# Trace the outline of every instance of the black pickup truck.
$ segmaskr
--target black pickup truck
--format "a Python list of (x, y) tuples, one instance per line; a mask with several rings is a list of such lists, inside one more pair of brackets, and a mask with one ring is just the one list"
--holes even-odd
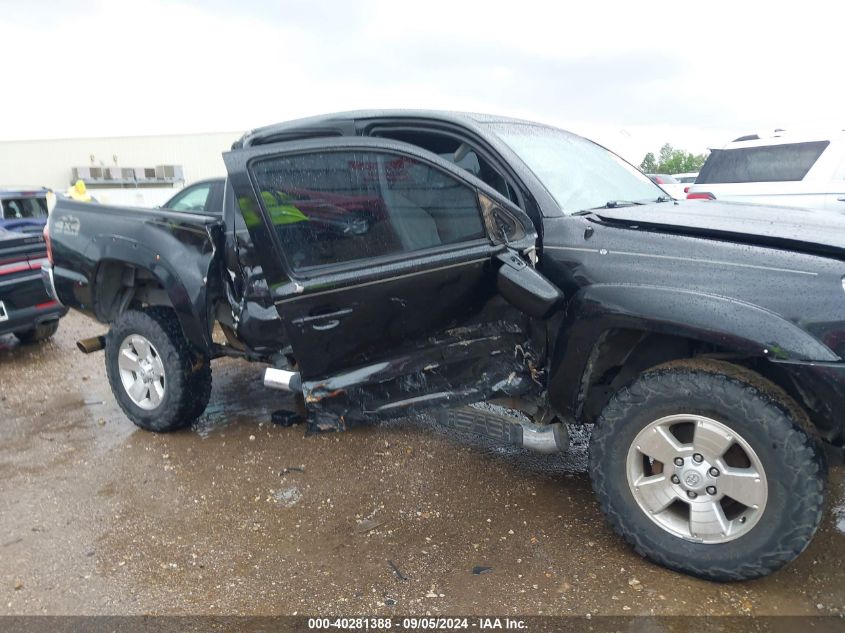
[[(356, 423), (429, 410), (443, 423), (543, 451), (566, 450), (570, 425), (591, 424), (590, 472), (597, 497), (611, 524), (641, 554), (671, 568), (714, 580), (760, 577), (792, 560), (809, 544), (822, 514), (826, 472), (824, 442), (842, 448), (845, 434), (845, 218), (813, 212), (710, 202), (677, 202), (627, 162), (584, 138), (539, 124), (493, 116), (421, 111), (373, 111), (322, 116), (258, 129), (243, 136), (224, 157), (228, 172), (221, 216), (59, 202), (49, 220), (53, 264), (43, 274), (60, 302), (111, 325), (108, 335), (79, 342), (84, 352), (105, 349), (106, 369), (116, 398), (129, 418), (143, 428), (164, 432), (184, 427), (202, 413), (209, 399), (212, 358), (234, 356), (267, 364), (265, 385), (294, 392), (312, 429), (344, 429)], [(487, 401), (524, 414), (511, 418), (471, 404)], [(212, 340), (215, 323), (223, 329), (226, 344)]]

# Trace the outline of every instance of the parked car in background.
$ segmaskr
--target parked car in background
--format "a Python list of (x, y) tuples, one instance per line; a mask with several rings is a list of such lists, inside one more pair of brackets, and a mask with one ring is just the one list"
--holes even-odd
[(22, 187), (2, 187), (0, 191), (0, 227), (11, 231), (40, 233), (45, 225), (48, 215), (48, 195), (52, 193), (48, 189), (41, 187), (26, 188)]
[(689, 172), (685, 173), (674, 174), (674, 178), (683, 185), (683, 194), (684, 194), (681, 198), (685, 198), (689, 191), (691, 186), (696, 180), (698, 176), (698, 172)]
[(182, 189), (160, 207), (185, 212), (222, 215), (223, 197), (225, 178), (215, 178), (198, 181)]
[(654, 183), (658, 185), (674, 199), (684, 199), (685, 195), (684, 187), (674, 176), (667, 174), (648, 174), (648, 176)]
[(695, 182), (699, 172), (690, 172), (686, 173), (673, 174), (673, 176), (679, 183), (686, 184), (691, 184)]
[(41, 264), (47, 262), (47, 248), (42, 233), (48, 217), (48, 198), (53, 195), (50, 190), (42, 187), (0, 187), (0, 335), (12, 333), (23, 342), (34, 342), (48, 338), (55, 333), (60, 319), (68, 310), (48, 295), (41, 277)]
[(694, 184), (690, 186), (687, 198), (692, 199), (709, 199), (829, 210), (845, 212), (845, 130), (828, 134), (793, 134), (779, 130), (767, 138), (756, 134), (741, 137), (710, 153)]
[(46, 245), (40, 229), (32, 233), (27, 226), (24, 231), (10, 231), (0, 227), (0, 335), (12, 333), (23, 342), (36, 342), (50, 337), (56, 332), (60, 319), (68, 310), (49, 296), (41, 276), (41, 265), (48, 262)]

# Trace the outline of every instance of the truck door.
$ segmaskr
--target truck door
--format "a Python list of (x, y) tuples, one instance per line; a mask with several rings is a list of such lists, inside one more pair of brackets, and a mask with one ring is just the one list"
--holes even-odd
[(471, 175), (435, 155), (408, 144), (378, 139), (346, 137), (282, 143), (233, 151), (224, 156), (238, 204), (251, 233), (300, 375), (308, 408), (338, 416), (343, 421), (445, 404), (481, 400), (496, 394), (512, 394), (538, 387), (532, 377), (538, 352), (528, 317), (497, 293), (497, 272), (504, 255), (521, 259), (534, 248), (537, 237), (530, 219), (501, 195)]

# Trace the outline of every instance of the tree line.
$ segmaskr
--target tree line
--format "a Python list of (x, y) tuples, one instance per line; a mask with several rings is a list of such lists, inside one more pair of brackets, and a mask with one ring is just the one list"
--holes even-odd
[(667, 142), (661, 148), (657, 157), (652, 152), (648, 152), (641, 163), (640, 168), (644, 173), (653, 174), (671, 174), (699, 172), (706, 159), (706, 154), (694, 154), (675, 148)]

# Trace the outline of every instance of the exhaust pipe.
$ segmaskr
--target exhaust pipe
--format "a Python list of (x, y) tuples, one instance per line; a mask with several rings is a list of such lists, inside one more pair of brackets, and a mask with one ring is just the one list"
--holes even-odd
[(301, 392), (302, 388), (300, 374), (292, 371), (274, 368), (267, 368), (264, 373), (263, 383), (266, 387), (291, 392)]
[(461, 407), (439, 411), (434, 415), (437, 422), (447, 427), (458, 431), (478, 434), (498, 442), (526, 448), (541, 453), (550, 454), (568, 451), (569, 439), (566, 427), (560, 422), (549, 424), (539, 424), (520, 421), (511, 417), (469, 407)]
[(86, 354), (97, 352), (103, 350), (105, 346), (105, 336), (97, 336), (76, 341), (77, 349)]
[(527, 422), (519, 423), (522, 430), (522, 446), (529, 449), (540, 453), (551, 454), (566, 451), (568, 447), (569, 440), (567, 431), (561, 422), (557, 422), (544, 425), (535, 424)]

